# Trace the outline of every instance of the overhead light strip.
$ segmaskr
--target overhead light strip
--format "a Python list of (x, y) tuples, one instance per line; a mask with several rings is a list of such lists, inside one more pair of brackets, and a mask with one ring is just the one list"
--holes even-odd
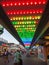
[(46, 4), (46, 0), (39, 1), (39, 0), (38, 1), (34, 1), (24, 2), (9, 2), (11, 1), (7, 2), (2, 2), (2, 6), (6, 7), (15, 6), (24, 6), (35, 5), (45, 5)]
[(43, 9), (37, 9), (33, 10), (11, 10), (7, 11), (7, 14), (10, 15), (15, 15), (18, 14), (16, 15), (21, 14), (42, 14), (43, 13)]

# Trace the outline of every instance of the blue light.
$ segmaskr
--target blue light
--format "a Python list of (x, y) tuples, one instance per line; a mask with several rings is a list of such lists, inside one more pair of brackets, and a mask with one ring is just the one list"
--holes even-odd
[(23, 43), (31, 43), (31, 41), (23, 41)]
[(21, 38), (23, 42), (24, 41), (32, 41), (32, 38)]
[(30, 43), (23, 43), (26, 44), (32, 44)]

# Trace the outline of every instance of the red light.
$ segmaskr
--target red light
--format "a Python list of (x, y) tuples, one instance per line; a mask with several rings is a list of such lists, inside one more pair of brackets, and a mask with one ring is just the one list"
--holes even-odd
[(16, 6), (17, 4), (18, 3), (13, 4)]
[(22, 14), (22, 11), (19, 13)]
[(18, 3), (18, 5), (21, 5), (21, 3)]
[(9, 11), (7, 14), (9, 15)]
[(29, 3), (32, 5), (33, 3), (34, 2)]
[(11, 3), (10, 5), (12, 6), (14, 4)]
[(26, 4), (29, 5), (28, 1)]
[(2, 5), (5, 6), (5, 4)]
[(32, 12), (35, 13), (35, 11)]
[(2, 2), (2, 6), (9, 6), (9, 5), (11, 6), (22, 5), (20, 4), (25, 5), (31, 5), (35, 4), (33, 5), (39, 4), (37, 5), (42, 4), (46, 4), (46, 0), (31, 0), (27, 2), (13, 2), (15, 1), (11, 2)]
[(21, 3), (24, 5), (25, 5), (25, 3)]
[(10, 14), (12, 15), (12, 11)]
[(32, 14), (32, 11), (30, 11), (30, 14)]
[[(15, 14), (36, 14), (34, 13), (38, 14), (36, 13), (42, 13), (43, 11), (43, 9), (35, 9), (31, 10), (11, 10), (7, 11), (7, 15), (8, 13), (9, 15), (12, 14), (12, 15)], [(11, 14), (9, 14), (9, 13), (10, 13)]]
[(27, 14), (29, 14), (29, 11), (27, 11)]
[(41, 2), (38, 3), (41, 4)]
[(42, 3), (45, 4), (45, 1)]
[(42, 13), (42, 10), (40, 10), (40, 13)]
[(16, 14), (16, 12), (13, 13)]
[(36, 12), (39, 13), (38, 9)]
[(37, 3), (38, 2), (33, 3), (36, 5)]
[(25, 11), (22, 13), (25, 14)]
[(5, 4), (8, 6), (9, 6), (9, 4)]
[(16, 13), (19, 14), (19, 12)]

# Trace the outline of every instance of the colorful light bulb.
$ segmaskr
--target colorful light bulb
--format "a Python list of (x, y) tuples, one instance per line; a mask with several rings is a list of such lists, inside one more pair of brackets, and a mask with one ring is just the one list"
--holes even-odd
[(13, 6), (13, 3), (9, 4), (12, 6)]
[(16, 6), (17, 4), (18, 3), (13, 4)]
[(30, 2), (31, 5), (33, 5), (33, 2)]
[(13, 17), (13, 20), (15, 20), (15, 17)]
[(22, 5), (25, 5), (25, 3), (22, 3)]
[(35, 6), (37, 3), (38, 2), (34, 2)]
[(29, 5), (28, 1), (26, 4), (27, 5)]
[(37, 16), (35, 16), (35, 19), (37, 19)]
[(8, 2), (6, 5), (9, 6)]
[(19, 7), (21, 4), (22, 3), (18, 3)]
[(41, 4), (41, 2), (37, 2), (40, 4)]
[(2, 5), (5, 6), (5, 4)]

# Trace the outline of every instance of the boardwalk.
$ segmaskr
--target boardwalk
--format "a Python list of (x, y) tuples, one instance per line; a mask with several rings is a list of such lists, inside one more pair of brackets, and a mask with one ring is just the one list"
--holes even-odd
[[(32, 56), (33, 57), (23, 57), (23, 65), (48, 65), (37, 58)], [(2, 58), (0, 58), (0, 65), (13, 65), (13, 59), (9, 58), (10, 62), (7, 64), (4, 63), (4, 59)]]

